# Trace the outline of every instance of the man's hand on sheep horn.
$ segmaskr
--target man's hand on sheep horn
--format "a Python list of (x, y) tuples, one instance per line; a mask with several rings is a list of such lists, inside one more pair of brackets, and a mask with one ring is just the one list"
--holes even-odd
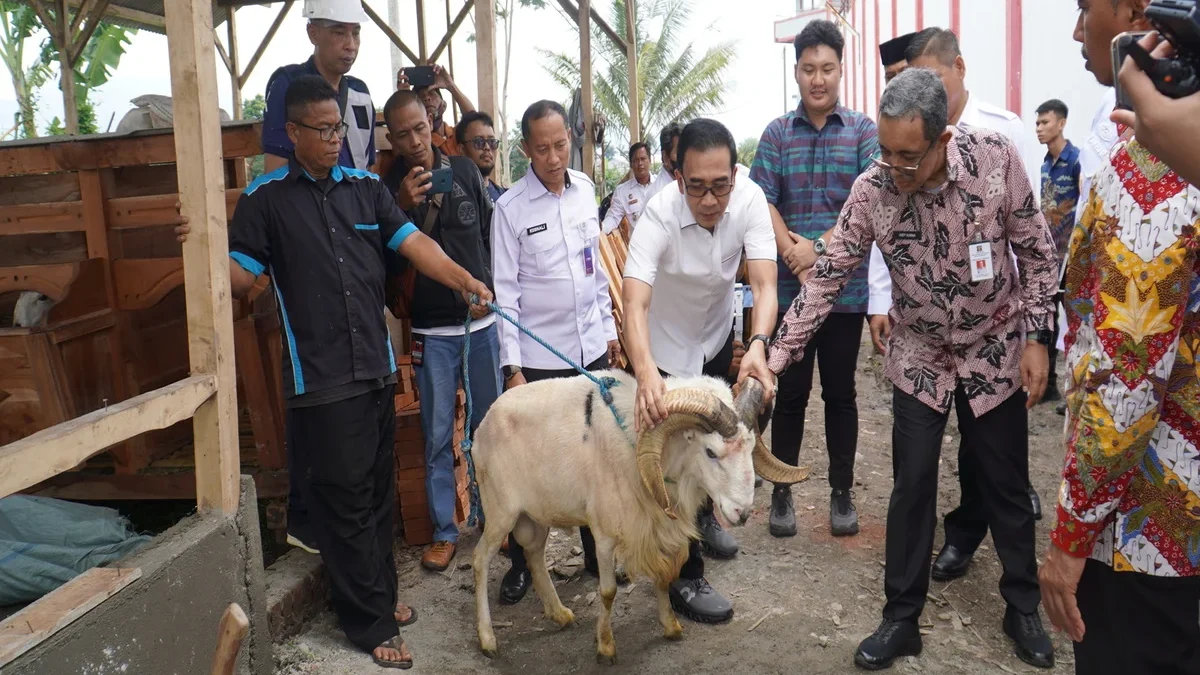
[(635, 432), (644, 432), (654, 428), (668, 417), (668, 412), (665, 400), (667, 389), (665, 382), (656, 367), (645, 368), (645, 373), (637, 377), (637, 387), (635, 423)]
[(764, 405), (770, 403), (775, 395), (776, 383), (775, 375), (767, 366), (767, 359), (766, 348), (762, 340), (754, 340), (743, 356), (736, 383), (740, 385), (749, 377), (754, 377), (764, 386)]

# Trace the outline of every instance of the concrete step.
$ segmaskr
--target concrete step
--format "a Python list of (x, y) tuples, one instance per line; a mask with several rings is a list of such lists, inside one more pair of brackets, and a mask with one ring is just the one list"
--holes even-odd
[(273, 642), (278, 643), (298, 633), (304, 624), (327, 607), (329, 600), (329, 585), (320, 556), (311, 554), (299, 549), (292, 549), (279, 558), (265, 572), (267, 607), (270, 631)]

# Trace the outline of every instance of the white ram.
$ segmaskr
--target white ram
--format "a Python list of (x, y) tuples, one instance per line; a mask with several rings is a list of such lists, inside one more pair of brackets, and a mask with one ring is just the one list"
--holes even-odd
[[(488, 599), (488, 565), (510, 530), (525, 549), (534, 587), (549, 619), (564, 627), (574, 622), (573, 613), (561, 603), (546, 568), (545, 549), (549, 528), (590, 527), (594, 536), (599, 567), (602, 608), (597, 627), (598, 660), (611, 662), (616, 658), (610, 611), (616, 591), (615, 560), (618, 555), (631, 575), (648, 577), (655, 585), (660, 622), (668, 639), (679, 639), (683, 631), (670, 606), (668, 590), (686, 557), (690, 537), (696, 539), (695, 516), (708, 496), (727, 521), (742, 525), (752, 512), (755, 472), (776, 483), (796, 483), (807, 477), (807, 470), (789, 466), (774, 458), (760, 440), (764, 388), (751, 378), (735, 400), (728, 384), (713, 378), (667, 378), (668, 419), (633, 443), (602, 400), (598, 386), (583, 376), (530, 383), (504, 393), (493, 405), (478, 428), (474, 443), (474, 461), (486, 525), (473, 559), (479, 644), (489, 657), (498, 653)], [(611, 389), (616, 409), (631, 426), (634, 418), (636, 379), (617, 370), (596, 374), (611, 377), (618, 383)]]

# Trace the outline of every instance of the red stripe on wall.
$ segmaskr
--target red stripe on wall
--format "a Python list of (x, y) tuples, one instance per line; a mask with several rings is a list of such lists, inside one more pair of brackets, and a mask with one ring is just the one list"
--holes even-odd
[(860, 0), (859, 5), (860, 12), (857, 13), (856, 23), (859, 27), (860, 33), (862, 37), (859, 41), (859, 54), (862, 72), (861, 84), (860, 85), (863, 104), (862, 111), (867, 112), (869, 108), (868, 101), (868, 71), (867, 48), (868, 42), (867, 37), (866, 4), (867, 0)]
[(951, 30), (957, 35), (961, 36), (961, 11), (960, 0), (951, 0), (950, 5), (950, 16)]
[(1009, 0), (1006, 24), (1007, 62), (1007, 107), (1011, 112), (1020, 115), (1022, 100), (1021, 92), (1022, 84), (1022, 39), (1023, 35), (1022, 14), (1022, 0)]
[[(875, 100), (877, 101), (882, 92), (882, 67), (881, 58), (876, 47), (874, 63), (876, 91), (875, 89)], [(884, 41), (880, 39), (880, 0), (874, 0), (874, 13), (875, 43), (880, 44)]]
[(924, 0), (916, 0), (916, 26), (918, 31), (925, 29), (924, 20)]
[(892, 38), (899, 37), (898, 28), (898, 0), (892, 0), (891, 6), (892, 8), (891, 14), (892, 32)]

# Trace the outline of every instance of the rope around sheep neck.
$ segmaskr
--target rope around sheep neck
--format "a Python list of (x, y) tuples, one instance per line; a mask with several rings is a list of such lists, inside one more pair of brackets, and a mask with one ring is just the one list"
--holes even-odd
[[(465, 394), (465, 422), (464, 437), (460, 445), (464, 457), (467, 463), (468, 472), (470, 507), (468, 525), (474, 527), (481, 519), (481, 507), (478, 487), (472, 453), (472, 425), (473, 405), (469, 374), (469, 358), (472, 316), (469, 309), (464, 324), (464, 333), (462, 352), (463, 386)], [(616, 407), (611, 389), (620, 383), (613, 377), (597, 377), (581, 365), (572, 360), (504, 311), (493, 302), (480, 302), (479, 295), (472, 295), (470, 299), (472, 304), (483, 304), (500, 317), (510, 323), (579, 373), (592, 381), (599, 389), (601, 397), (612, 413), (619, 427), (628, 434), (628, 429), (623, 417)]]

